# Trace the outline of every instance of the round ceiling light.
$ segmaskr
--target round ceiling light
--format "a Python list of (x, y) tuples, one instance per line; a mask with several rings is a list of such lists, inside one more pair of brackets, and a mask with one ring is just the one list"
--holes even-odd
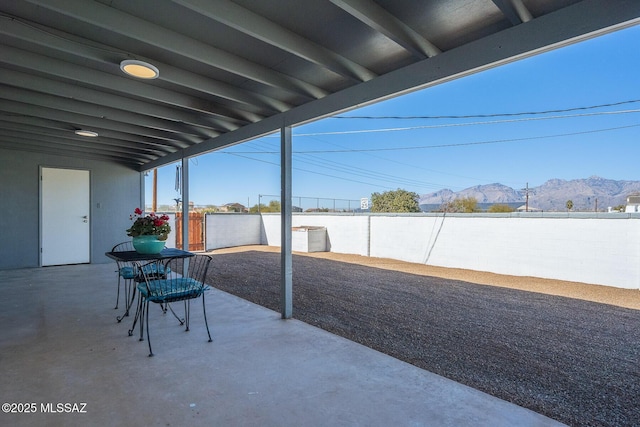
[(80, 129), (75, 131), (75, 134), (80, 136), (87, 137), (97, 137), (98, 135), (98, 133), (93, 131)]
[(120, 67), (123, 72), (134, 77), (145, 79), (154, 79), (159, 76), (159, 72), (158, 68), (146, 62), (137, 60), (124, 60), (120, 63)]

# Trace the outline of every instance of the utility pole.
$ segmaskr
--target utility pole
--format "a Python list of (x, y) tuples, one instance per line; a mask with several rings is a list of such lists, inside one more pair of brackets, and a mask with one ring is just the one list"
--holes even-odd
[(153, 168), (152, 197), (152, 212), (157, 212), (157, 168)]
[(525, 211), (528, 212), (528, 208), (529, 192), (528, 181), (526, 184), (526, 187), (521, 190), (524, 191), (525, 191)]

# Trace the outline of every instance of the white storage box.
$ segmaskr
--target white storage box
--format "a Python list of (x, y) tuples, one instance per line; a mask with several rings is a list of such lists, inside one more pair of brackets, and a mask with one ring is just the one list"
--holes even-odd
[(299, 226), (297, 227), (292, 227), (292, 250), (300, 252), (325, 252), (327, 249), (327, 236), (325, 227), (317, 226)]

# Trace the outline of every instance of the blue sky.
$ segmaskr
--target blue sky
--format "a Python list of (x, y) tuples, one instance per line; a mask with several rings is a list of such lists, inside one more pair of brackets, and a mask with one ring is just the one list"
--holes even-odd
[[(400, 188), (425, 195), (445, 188), (457, 191), (477, 185), (500, 183), (517, 189), (538, 186), (553, 178), (569, 180), (596, 176), (619, 180), (640, 180), (640, 25), (579, 43), (346, 113), (339, 118), (328, 118), (293, 129), (293, 186), (294, 206), (342, 208), (372, 194)], [(279, 136), (266, 137), (192, 159), (190, 165), (190, 199), (197, 205), (235, 203), (252, 206), (260, 201), (266, 204), (280, 193)], [(158, 204), (172, 204), (179, 195), (175, 190), (175, 164), (158, 170)], [(149, 175), (146, 192), (147, 204), (151, 204), (151, 180)], [(382, 118), (391, 116), (429, 117), (416, 119)], [(586, 108), (609, 104), (620, 104), (606, 107)], [(471, 116), (464, 118), (448, 118), (444, 116)]]

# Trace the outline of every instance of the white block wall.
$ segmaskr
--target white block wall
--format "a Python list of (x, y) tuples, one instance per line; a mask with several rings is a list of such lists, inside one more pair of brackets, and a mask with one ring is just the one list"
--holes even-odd
[(175, 213), (167, 213), (165, 214), (169, 216), (169, 224), (171, 224), (172, 225), (171, 230), (166, 241), (165, 246), (165, 247), (170, 248), (175, 248), (176, 246), (176, 238), (177, 240), (176, 231), (176, 227), (175, 225), (176, 217)]
[[(262, 214), (262, 238), (259, 244), (281, 247), (281, 219), (279, 214)], [(300, 225), (294, 222), (293, 221), (292, 226)]]
[(292, 222), (294, 227), (305, 226), (322, 226), (327, 228), (327, 250), (331, 252), (342, 253), (348, 253), (368, 256), (369, 226), (369, 216), (355, 215), (305, 214), (300, 214), (292, 216)]
[[(321, 214), (292, 214), (292, 227), (311, 226), (324, 226), (327, 230), (327, 251), (341, 253), (349, 253), (368, 256), (369, 228), (369, 217), (365, 215), (355, 215), (345, 214), (341, 215)], [(262, 214), (263, 228), (261, 244), (280, 247), (281, 243), (280, 214)]]
[[(322, 226), (327, 228), (327, 251), (393, 259), (438, 266), (485, 271), (511, 275), (540, 277), (635, 289), (640, 289), (640, 214), (519, 214), (515, 213), (486, 215), (442, 214), (391, 215), (371, 214), (294, 214), (292, 220), (293, 226)], [(207, 248), (259, 244), (280, 246), (280, 215), (274, 214), (253, 215), (225, 214), (226, 223), (207, 218)], [(214, 241), (209, 238), (211, 232), (221, 233), (218, 227), (224, 228), (227, 238)], [(255, 227), (258, 231), (248, 232), (250, 227)]]
[(224, 213), (222, 214), (207, 214), (205, 221), (206, 226), (205, 231), (206, 235), (205, 249), (210, 250), (227, 247), (261, 244), (261, 237), (262, 223), (260, 215)]
[(640, 288), (640, 223), (638, 218), (557, 217), (476, 216), (412, 217), (372, 217), (371, 238), (371, 256), (398, 259), (410, 262), (520, 276), (530, 276), (605, 285), (626, 288)]

